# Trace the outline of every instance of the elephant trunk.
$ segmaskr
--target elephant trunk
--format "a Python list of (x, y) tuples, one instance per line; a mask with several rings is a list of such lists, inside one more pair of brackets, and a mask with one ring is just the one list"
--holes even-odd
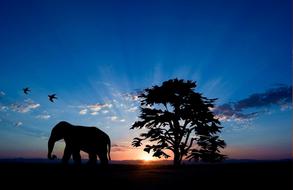
[(48, 156), (47, 154), (48, 159), (52, 160), (56, 158), (56, 156), (51, 154), (53, 153), (52, 152), (55, 144), (55, 140), (51, 139), (53, 138), (51, 136), (48, 142)]
[(108, 138), (108, 157), (110, 161), (111, 159), (110, 155), (111, 147), (111, 141), (109, 137)]

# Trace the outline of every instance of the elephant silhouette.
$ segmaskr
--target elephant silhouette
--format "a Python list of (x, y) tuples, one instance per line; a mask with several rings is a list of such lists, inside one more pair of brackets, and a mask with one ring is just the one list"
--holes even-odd
[(106, 133), (95, 127), (90, 127), (73, 125), (65, 121), (61, 121), (53, 127), (50, 137), (48, 141), (48, 159), (53, 159), (58, 158), (54, 155), (51, 154), (54, 148), (55, 142), (64, 139), (66, 145), (65, 146), (64, 152), (62, 160), (63, 163), (68, 163), (71, 156), (71, 154), (75, 164), (81, 164), (81, 159), (80, 152), (81, 150), (89, 154), (89, 164), (95, 164), (97, 160), (98, 155), (101, 165), (108, 165), (108, 159), (111, 160), (110, 156), (111, 142), (109, 137)]

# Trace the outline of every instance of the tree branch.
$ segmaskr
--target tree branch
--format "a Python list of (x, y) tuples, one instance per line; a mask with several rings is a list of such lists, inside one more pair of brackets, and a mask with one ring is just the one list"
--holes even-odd
[(167, 104), (163, 104), (167, 112), (168, 111), (169, 113), (168, 107), (167, 109)]
[(190, 144), (189, 145), (185, 150), (185, 152), (189, 152), (187, 151), (191, 148), (194, 141), (195, 140), (197, 139), (195, 138), (191, 138)]
[(184, 147), (186, 147), (188, 140), (192, 131), (191, 129), (188, 129), (188, 132), (184, 143)]
[(172, 139), (165, 139), (165, 141), (166, 141), (172, 145), (173, 146), (174, 146), (174, 142), (172, 142)]
[(168, 130), (164, 129), (160, 129), (164, 131), (164, 135), (165, 135), (169, 138), (164, 139), (173, 146), (174, 146), (175, 141), (173, 139), (170, 135)]
[(173, 153), (174, 151), (174, 149), (170, 146), (168, 147), (166, 147), (166, 149), (171, 150)]
[(185, 129), (188, 124), (189, 123), (191, 122), (187, 119), (186, 119), (183, 126), (184, 131)]
[(168, 121), (169, 125), (170, 125), (170, 129), (174, 130), (174, 124), (173, 126), (172, 121)]

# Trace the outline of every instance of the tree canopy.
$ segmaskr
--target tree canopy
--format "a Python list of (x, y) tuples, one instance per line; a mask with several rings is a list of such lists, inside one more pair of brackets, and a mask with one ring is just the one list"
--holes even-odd
[(173, 153), (173, 165), (180, 165), (183, 159), (210, 162), (216, 162), (225, 159), (225, 155), (220, 154), (220, 149), (226, 146), (224, 140), (220, 139), (219, 134), (222, 128), (219, 121), (215, 116), (212, 111), (215, 99), (210, 99), (205, 97), (201, 94), (194, 91), (196, 87), (196, 82), (189, 80), (180, 80), (176, 78), (163, 82), (161, 86), (155, 86), (145, 89), (139, 94), (140, 102), (140, 111), (139, 120), (132, 125), (131, 129), (144, 129), (140, 136), (133, 139), (132, 145), (135, 147), (141, 146), (143, 141), (149, 141), (149, 144), (146, 144), (144, 150), (149, 153), (153, 152), (153, 156), (159, 158), (163, 157), (166, 158), (170, 157), (170, 153)]

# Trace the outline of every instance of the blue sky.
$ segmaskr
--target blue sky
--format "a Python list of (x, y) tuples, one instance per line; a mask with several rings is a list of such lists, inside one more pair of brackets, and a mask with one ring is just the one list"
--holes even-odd
[[(1, 64), (0, 77), (0, 157), (45, 157), (47, 148), (46, 144), (51, 128), (61, 119), (77, 124), (97, 126), (108, 133), (118, 148), (113, 153), (115, 159), (128, 159), (126, 152), (141, 151), (130, 147), (131, 140), (138, 132), (128, 130), (138, 114), (135, 92), (175, 77), (197, 81), (198, 86), (197, 90), (210, 98), (217, 98), (218, 113), (224, 127), (222, 135), (228, 145), (226, 152), (231, 158), (247, 158), (270, 159), (286, 158), (291, 156), (292, 121), (291, 74), (292, 70), (291, 27), (291, 4), (290, 0), (226, 1), (115, 1), (0, 1), (0, 60)], [(56, 92), (58, 99), (55, 103), (48, 102), (47, 95)], [(32, 91), (27, 95), (23, 94), (22, 88), (29, 86)], [(245, 99), (240, 110), (235, 105)], [(258, 102), (249, 96), (256, 95)], [(224, 105), (229, 105), (233, 108), (227, 110)], [(124, 152), (124, 157), (119, 157)]]

